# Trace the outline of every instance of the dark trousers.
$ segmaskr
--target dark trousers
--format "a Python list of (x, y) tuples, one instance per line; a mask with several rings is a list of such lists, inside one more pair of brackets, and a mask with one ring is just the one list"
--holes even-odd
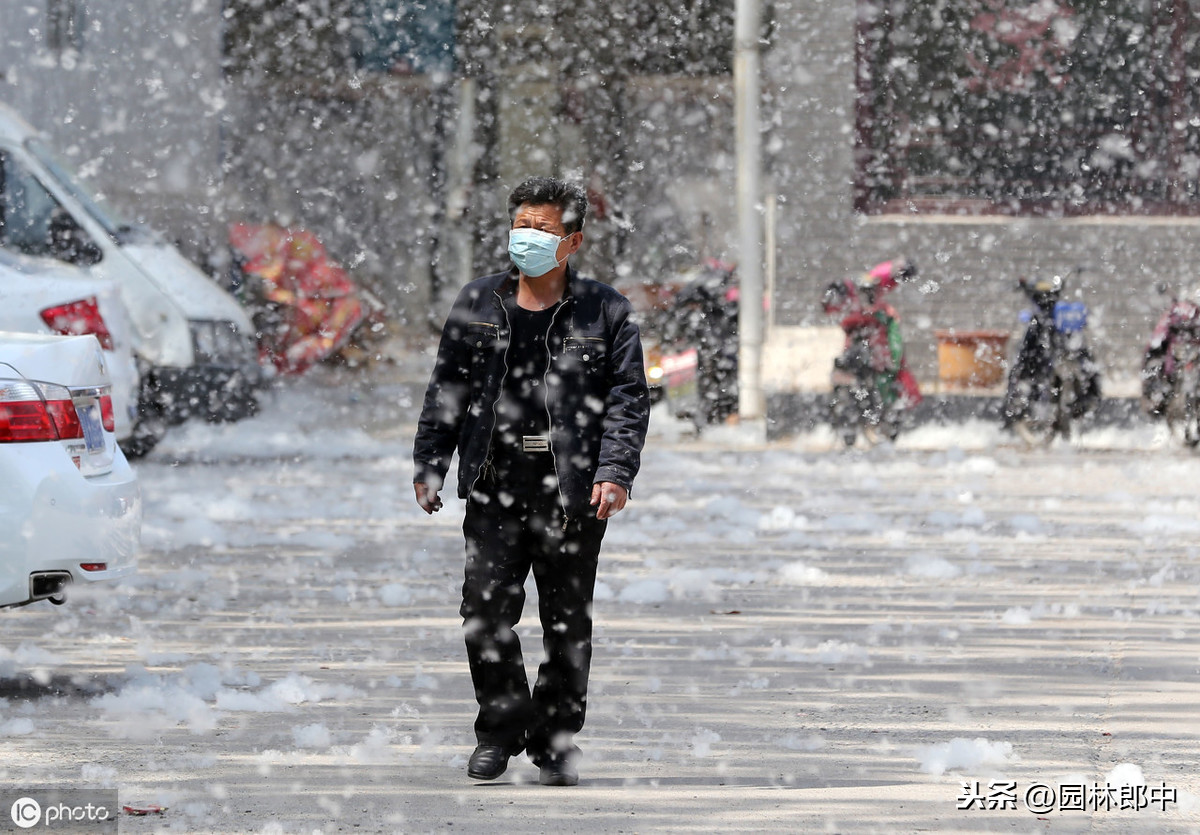
[[(513, 754), (525, 749), (535, 764), (575, 750), (570, 738), (583, 727), (591, 656), (592, 604), (599, 552), (606, 524), (589, 512), (564, 524), (550, 453), (517, 454), (515, 461), (497, 461), (495, 472), (483, 477), (468, 500), (465, 517), (466, 565), (461, 612), (472, 679), (479, 708), (474, 727), (478, 743), (504, 746)], [(514, 629), (520, 619), (525, 599), (524, 585), (531, 569), (536, 582), (543, 639), (543, 658), (532, 692), (528, 682), (520, 641)]]

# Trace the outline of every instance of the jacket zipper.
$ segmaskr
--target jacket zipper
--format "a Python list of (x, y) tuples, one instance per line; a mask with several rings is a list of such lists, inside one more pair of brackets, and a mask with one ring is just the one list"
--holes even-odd
[(565, 534), (570, 521), (561, 484), (561, 478), (558, 474), (557, 457), (553, 444), (554, 432), (553, 416), (550, 409), (550, 369), (553, 358), (550, 353), (550, 335), (559, 314), (566, 305), (566, 300), (554, 310), (544, 338), (547, 354), (547, 363), (543, 378), (543, 390), (545, 394), (545, 407), (550, 438), (549, 446), (556, 477), (557, 488), (563, 517), (562, 530)]
[[(509, 370), (506, 347), (503, 358), (504, 368), (497, 394), (491, 406), (492, 418), (492, 425), (489, 431), (488, 446), (484, 461), (471, 484), (468, 493), (468, 501), (473, 493), (478, 482), (489, 470), (493, 471), (491, 440), (497, 420), (496, 408)], [(505, 319), (505, 323), (511, 333), (512, 327), (510, 318), (498, 291), (494, 290), (493, 293)], [(487, 322), (476, 322), (469, 324), (486, 325), (496, 328), (498, 338), (500, 327)]]

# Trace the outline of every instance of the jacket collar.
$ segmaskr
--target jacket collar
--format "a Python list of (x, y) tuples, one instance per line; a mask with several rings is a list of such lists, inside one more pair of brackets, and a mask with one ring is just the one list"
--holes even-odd
[[(518, 270), (514, 265), (504, 276), (497, 290), (502, 302), (506, 306), (516, 305), (515, 299), (518, 287), (519, 275)], [(562, 301), (566, 302), (571, 301), (573, 297), (579, 295), (582, 290), (583, 279), (572, 265), (567, 263), (566, 284)]]

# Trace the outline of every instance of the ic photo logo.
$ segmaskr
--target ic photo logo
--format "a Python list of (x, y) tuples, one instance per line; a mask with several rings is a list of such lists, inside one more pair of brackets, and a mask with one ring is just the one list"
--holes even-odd
[[(49, 788), (42, 792), (26, 789), (13, 792), (0, 803), (0, 811), (14, 795), (17, 799), (9, 807), (9, 815), (16, 829), (31, 829), (35, 827), (49, 831), (78, 833), (117, 832), (118, 824), (114, 811), (118, 799), (115, 790), (65, 790)], [(7, 825), (0, 825), (0, 831), (16, 831)]]
[(23, 829), (35, 826), (40, 822), (42, 814), (41, 805), (35, 800), (28, 797), (22, 797), (13, 803), (10, 811), (11, 817), (15, 825)]

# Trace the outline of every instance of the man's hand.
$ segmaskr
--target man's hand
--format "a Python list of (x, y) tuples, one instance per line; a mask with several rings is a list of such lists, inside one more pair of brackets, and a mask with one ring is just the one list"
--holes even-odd
[(609, 482), (594, 483), (592, 490), (590, 504), (597, 507), (596, 519), (603, 520), (610, 518), (625, 507), (628, 500), (628, 491), (620, 485)]
[(432, 514), (438, 511), (442, 508), (442, 503), (437, 490), (424, 483), (418, 482), (414, 484), (416, 500), (420, 507), (428, 514)]

